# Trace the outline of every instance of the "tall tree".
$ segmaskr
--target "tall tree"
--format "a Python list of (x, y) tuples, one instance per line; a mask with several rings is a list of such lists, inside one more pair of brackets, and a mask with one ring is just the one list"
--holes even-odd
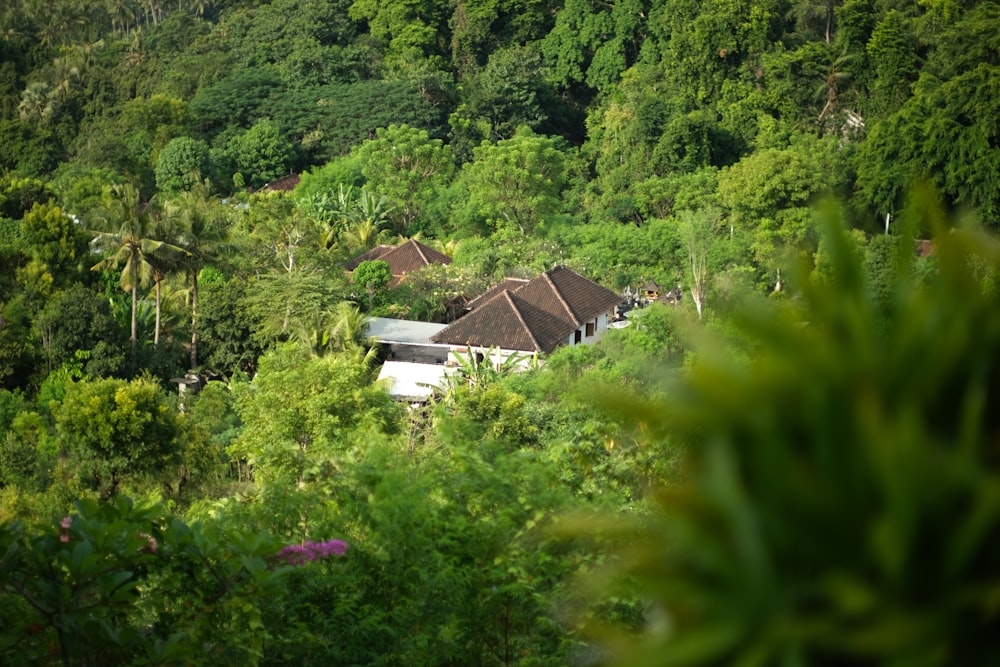
[(718, 201), (729, 214), (731, 234), (745, 234), (748, 246), (761, 269), (774, 275), (776, 290), (780, 282), (780, 271), (786, 268), (792, 254), (799, 252), (814, 252), (817, 241), (810, 204), (819, 194), (836, 190), (838, 175), (829, 172), (829, 166), (837, 161), (830, 151), (836, 151), (836, 141), (832, 138), (820, 140), (803, 138), (790, 148), (759, 150), (719, 173), (718, 185)]
[(397, 225), (397, 232), (407, 234), (410, 226), (417, 220), (428, 203), (450, 182), (455, 170), (454, 161), (451, 149), (438, 139), (432, 139), (427, 131), (403, 124), (377, 130), (376, 138), (365, 142), (356, 151), (364, 160), (363, 173), (370, 189), (384, 196), (392, 206), (389, 216)]
[(139, 379), (128, 382), (115, 378), (69, 384), (64, 400), (55, 415), (60, 441), (73, 456), (81, 477), (107, 497), (114, 496), (125, 479), (151, 473), (163, 472), (164, 468), (180, 458), (181, 425), (175, 411), (168, 409), (164, 390), (150, 379)]
[(187, 192), (182, 192), (167, 202), (166, 214), (178, 223), (178, 244), (183, 250), (182, 267), (186, 271), (190, 289), (191, 321), (191, 342), (189, 354), (190, 368), (194, 371), (198, 366), (198, 324), (197, 319), (198, 297), (198, 280), (200, 271), (224, 249), (227, 235), (227, 230), (220, 205), (208, 197), (208, 183), (201, 183)]
[(552, 65), (552, 77), (565, 86), (582, 83), (599, 92), (608, 92), (629, 67), (635, 63), (647, 33), (647, 22), (651, 5), (657, 5), (644, 0), (621, 0), (611, 3), (588, 0), (567, 0), (556, 14), (554, 27), (541, 42), (546, 58)]
[(245, 457), (252, 464), (256, 479), (276, 484), (274, 490), (286, 485), (301, 490), (305, 482), (331, 474), (340, 465), (357, 425), (362, 424), (370, 434), (398, 432), (400, 411), (383, 390), (372, 385), (371, 368), (353, 355), (331, 354), (315, 357), (305, 348), (292, 344), (285, 344), (261, 357), (259, 369), (252, 382), (235, 386), (236, 409), (246, 427), (231, 448), (232, 453)]
[(464, 167), (461, 177), (468, 185), (469, 193), (468, 205), (495, 230), (506, 229), (522, 235), (529, 234), (549, 215), (559, 212), (561, 205), (559, 196), (566, 179), (565, 156), (555, 140), (536, 134), (527, 128), (522, 128), (515, 136), (494, 145), (485, 143), (474, 150), (475, 160)]
[(431, 0), (355, 0), (348, 10), (351, 19), (367, 21), (371, 36), (386, 44), (386, 58), (389, 65), (398, 67), (408, 62), (415, 62), (425, 58), (444, 59), (444, 48), (449, 36), (447, 8), (450, 4)]
[[(995, 29), (1000, 21), (1000, 5), (987, 1), (968, 10), (940, 38), (940, 47), (931, 52), (912, 89), (906, 81), (915, 71), (915, 56), (902, 45), (885, 50), (886, 82), (892, 95), (883, 98), (890, 114), (870, 126), (867, 137), (858, 150), (858, 197), (879, 217), (902, 210), (903, 194), (915, 178), (931, 178), (949, 203), (978, 208), (989, 225), (1000, 221), (1000, 191), (997, 176), (1000, 171), (1000, 97), (994, 93), (1000, 88), (1000, 33)], [(911, 36), (902, 25), (894, 32), (900, 39), (888, 40), (888, 16), (873, 36), (868, 50), (873, 51), (877, 36), (885, 37), (883, 44), (893, 44)]]
[(18, 271), (21, 280), (42, 292), (47, 292), (50, 288), (64, 287), (79, 279), (89, 260), (88, 236), (59, 207), (36, 202), (21, 220), (20, 232), (25, 244), (29, 261), (27, 265)]
[(690, 290), (699, 318), (703, 318), (703, 312), (707, 291), (709, 275), (709, 256), (715, 240), (722, 225), (721, 211), (715, 207), (698, 211), (681, 211), (679, 230), (688, 258), (688, 263), (691, 269), (691, 277)]
[(112, 254), (91, 268), (95, 270), (104, 270), (121, 267), (120, 286), (131, 294), (131, 318), (130, 339), (133, 371), (137, 363), (137, 331), (138, 289), (152, 278), (152, 257), (167, 244), (156, 239), (155, 221), (146, 203), (141, 201), (139, 191), (131, 184), (107, 186), (102, 193), (102, 207), (95, 215), (93, 232), (102, 250)]

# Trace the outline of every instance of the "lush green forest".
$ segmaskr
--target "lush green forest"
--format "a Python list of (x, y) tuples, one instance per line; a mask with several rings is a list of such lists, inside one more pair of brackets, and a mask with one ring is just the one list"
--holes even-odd
[[(975, 1), (495, 0), (176, 0), (7, 0), (0, 12), (0, 658), (2, 664), (671, 665), (985, 665), (997, 663), (1000, 521), (997, 434), (1000, 248), (991, 234), (1000, 216), (1000, 3)], [(652, 281), (684, 291), (679, 306), (652, 305), (596, 345), (561, 348), (522, 374), (472, 362), (425, 409), (407, 411), (374, 381), (380, 359), (365, 337), (366, 314), (440, 322), (454, 297), (472, 297), (505, 276), (528, 277), (562, 264), (619, 292)], [(454, 258), (396, 281), (366, 265), (364, 278), (345, 273), (346, 263), (371, 248), (413, 237)], [(197, 395), (177, 391), (186, 372), (211, 379)]]

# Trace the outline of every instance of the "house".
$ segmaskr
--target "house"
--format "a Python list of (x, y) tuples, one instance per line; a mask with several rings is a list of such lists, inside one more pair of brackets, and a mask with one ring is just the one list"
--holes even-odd
[(659, 297), (659, 293), (662, 287), (654, 281), (651, 280), (641, 288), (645, 299), (651, 301), (655, 300)]
[(301, 179), (300, 175), (293, 173), (275, 181), (270, 182), (261, 187), (261, 192), (292, 192), (297, 186)]
[(506, 290), (513, 292), (524, 286), (530, 281), (526, 279), (507, 277), (478, 296), (470, 300), (466, 305), (465, 310), (470, 311), (490, 301), (494, 297)]
[(597, 341), (610, 327), (621, 296), (563, 267), (556, 267), (531, 280), (508, 278), (467, 303), (468, 313), (450, 324), (441, 324), (374, 317), (367, 318), (368, 336), (381, 346), (385, 360), (379, 378), (385, 381), (393, 398), (415, 404), (428, 401), (434, 387), (442, 388), (461, 358), (473, 353), (477, 361), (489, 360), (498, 366), (518, 354), (517, 366), (528, 367), (539, 352), (548, 353), (562, 345), (589, 344)]
[(620, 295), (564, 267), (556, 267), (529, 281), (509, 278), (470, 303), (470, 312), (431, 336), (431, 342), (455, 346), (460, 353), (474, 347), (479, 355), (491, 349), (503, 356), (518, 353), (548, 353), (562, 345), (589, 344), (600, 339), (613, 319), (616, 306), (622, 301)]
[(446, 265), (451, 263), (451, 258), (413, 239), (411, 239), (398, 246), (381, 245), (375, 247), (350, 261), (345, 267), (348, 272), (352, 272), (364, 261), (382, 260), (387, 263), (394, 278), (393, 282), (397, 284), (403, 280), (406, 274), (416, 271), (432, 264), (441, 264)]

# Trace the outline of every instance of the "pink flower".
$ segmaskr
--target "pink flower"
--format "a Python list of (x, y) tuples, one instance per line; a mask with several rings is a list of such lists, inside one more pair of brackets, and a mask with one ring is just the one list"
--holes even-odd
[(336, 555), (341, 556), (348, 550), (349, 546), (346, 542), (339, 540), (331, 540), (324, 542), (307, 542), (301, 545), (290, 545), (283, 548), (277, 553), (276, 558), (285, 561), (286, 564), (294, 566), (302, 565), (318, 559)]
[(154, 537), (149, 534), (144, 532), (140, 532), (139, 536), (147, 540), (148, 548), (151, 553), (156, 553), (158, 548), (158, 542)]
[(67, 531), (68, 531), (72, 523), (72, 516), (66, 516), (61, 520), (60, 525), (61, 529), (61, 533), (59, 538), (61, 543), (67, 543), (71, 540)]

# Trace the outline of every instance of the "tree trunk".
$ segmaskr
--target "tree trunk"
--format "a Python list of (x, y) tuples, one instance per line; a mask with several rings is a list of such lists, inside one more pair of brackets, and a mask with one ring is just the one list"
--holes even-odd
[(132, 364), (132, 369), (134, 372), (137, 368), (137, 309), (138, 305), (137, 286), (137, 279), (133, 281), (132, 289), (131, 318), (131, 332), (130, 337)]
[(695, 304), (699, 320), (702, 319), (703, 311), (703, 305), (706, 294), (707, 270), (707, 250), (703, 255), (699, 255), (700, 250), (697, 248), (691, 251), (692, 256), (691, 260), (692, 264), (692, 286), (691, 290), (692, 298)]
[(190, 360), (190, 369), (193, 371), (197, 369), (198, 363), (197, 311), (198, 293), (198, 273), (195, 269), (191, 275), (192, 279), (191, 308), (191, 337)]
[(702, 292), (699, 288), (696, 287), (691, 289), (692, 299), (695, 304), (696, 309), (699, 319), (702, 319), (703, 309), (703, 304), (704, 296)]
[(826, 21), (825, 36), (825, 41), (828, 45), (832, 42), (832, 38), (834, 15), (834, 3), (828, 0), (827, 5)]
[(159, 344), (161, 324), (161, 281), (158, 276), (155, 282), (155, 318), (154, 341), (154, 348), (158, 350), (159, 348)]

